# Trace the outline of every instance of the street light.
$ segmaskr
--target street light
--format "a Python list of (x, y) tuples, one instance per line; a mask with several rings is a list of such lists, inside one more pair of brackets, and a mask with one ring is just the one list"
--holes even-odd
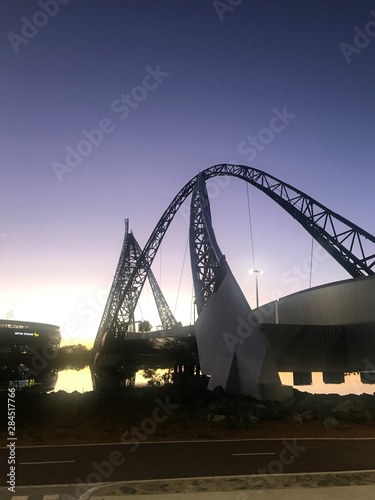
[(255, 276), (256, 295), (256, 306), (258, 309), (259, 305), (259, 287), (258, 280), (259, 274), (261, 274), (264, 272), (259, 270), (254, 269), (249, 271), (250, 274), (254, 274)]

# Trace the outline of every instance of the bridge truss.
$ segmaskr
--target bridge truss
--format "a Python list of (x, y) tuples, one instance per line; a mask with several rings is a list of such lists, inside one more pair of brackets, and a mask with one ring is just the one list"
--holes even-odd
[(201, 177), (201, 182), (217, 176), (231, 176), (244, 180), (262, 191), (277, 203), (302, 225), (325, 250), (353, 277), (374, 275), (375, 263), (375, 237), (349, 220), (334, 212), (303, 192), (286, 183), (264, 172), (254, 168), (241, 165), (225, 164), (220, 164), (208, 168), (190, 180), (179, 192), (172, 201), (158, 222), (140, 255), (129, 269), (121, 271), (121, 256), (117, 269), (119, 273), (117, 280), (122, 283), (114, 296), (115, 300), (107, 306), (110, 312), (101, 323), (94, 346), (94, 350), (99, 348), (107, 331), (110, 338), (118, 338), (126, 334), (146, 278), (149, 274), (153, 260), (168, 228), (178, 210), (188, 196), (192, 194), (194, 188)]
[[(120, 301), (122, 293), (128, 284), (142, 251), (132, 231), (129, 233), (129, 220), (125, 218), (125, 233), (121, 253), (109, 295), (103, 313), (95, 343), (94, 349), (98, 349), (101, 347), (97, 343), (101, 340), (109, 329)], [(169, 329), (178, 324), (168, 305), (166, 300), (151, 269), (147, 274), (163, 329)], [(130, 329), (134, 319), (134, 312), (128, 327)]]
[(195, 302), (199, 316), (210, 295), (216, 291), (220, 286), (229, 269), (226, 260), (219, 247), (213, 230), (209, 200), (203, 173), (199, 173), (197, 179), (192, 195), (190, 213), (190, 229), (189, 234), (191, 263), (195, 296)]

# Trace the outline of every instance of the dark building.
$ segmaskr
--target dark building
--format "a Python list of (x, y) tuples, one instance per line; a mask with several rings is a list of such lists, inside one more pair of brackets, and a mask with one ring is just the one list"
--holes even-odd
[(0, 364), (8, 364), (14, 361), (27, 361), (37, 354), (41, 355), (45, 358), (52, 358), (57, 352), (60, 346), (61, 338), (59, 326), (42, 323), (27, 322), (7, 319), (2, 319), (0, 322)]

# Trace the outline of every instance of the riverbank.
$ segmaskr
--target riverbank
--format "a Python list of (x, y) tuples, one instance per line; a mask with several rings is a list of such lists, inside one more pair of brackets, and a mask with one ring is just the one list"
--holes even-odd
[[(59, 392), (47, 394), (38, 394), (23, 392), (16, 393), (16, 433), (18, 446), (64, 444), (105, 443), (127, 441), (138, 432), (139, 440), (175, 440), (281, 438), (301, 437), (312, 438), (350, 437), (375, 438), (375, 396), (364, 394), (360, 396), (318, 395), (294, 391), (294, 397), (282, 402), (261, 402), (249, 397), (228, 395), (221, 391), (212, 392), (167, 386), (150, 388), (132, 388), (125, 392), (101, 394), (96, 392), (76, 393)], [(8, 431), (2, 423), (1, 438), (4, 444)], [(6, 392), (0, 395), (1, 407), (6, 408)]]

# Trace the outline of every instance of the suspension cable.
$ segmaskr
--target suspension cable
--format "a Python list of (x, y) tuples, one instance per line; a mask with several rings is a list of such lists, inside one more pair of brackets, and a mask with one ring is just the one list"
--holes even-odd
[(183, 260), (182, 265), (179, 282), (178, 287), (176, 300), (173, 314), (176, 315), (177, 304), (178, 302), (180, 290), (183, 274), (185, 263), (188, 245), (189, 239), (189, 233), (186, 242)]
[(253, 234), (252, 223), (251, 210), (249, 192), (249, 186), (246, 182), (247, 198), (248, 213), (249, 223), (250, 236), (251, 246), (252, 256), (253, 266), (253, 270), (255, 270), (256, 269), (255, 264), (255, 260), (254, 243)]
[(310, 260), (310, 271), (309, 284), (309, 288), (311, 288), (312, 284), (312, 278), (313, 264), (313, 260), (314, 242), (314, 238), (312, 237), (311, 245)]
[(193, 324), (193, 319), (195, 324), (195, 301), (194, 290), (194, 286), (192, 283), (191, 295), (191, 299), (190, 316), (190, 325)]
[(159, 249), (159, 286), (161, 289), (162, 269), (162, 244), (161, 242)]

